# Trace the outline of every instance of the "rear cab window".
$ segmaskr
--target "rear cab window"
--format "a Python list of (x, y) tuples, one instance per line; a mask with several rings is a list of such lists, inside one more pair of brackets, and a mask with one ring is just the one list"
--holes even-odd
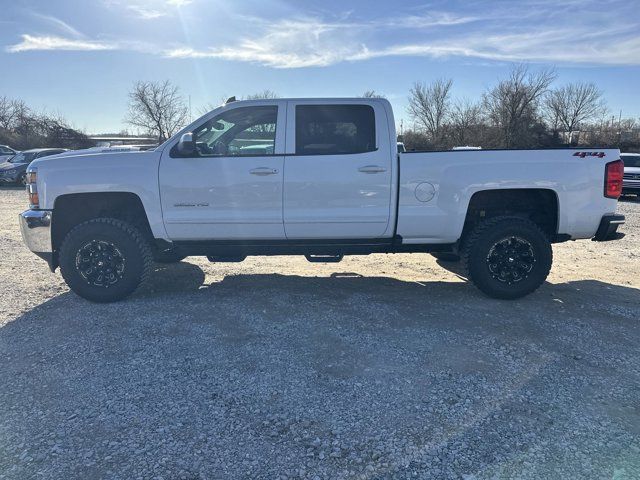
[(314, 105), (295, 105), (295, 155), (335, 155), (356, 154), (376, 151), (376, 135), (375, 114), (372, 106), (361, 104), (337, 104), (333, 105), (318, 104)]

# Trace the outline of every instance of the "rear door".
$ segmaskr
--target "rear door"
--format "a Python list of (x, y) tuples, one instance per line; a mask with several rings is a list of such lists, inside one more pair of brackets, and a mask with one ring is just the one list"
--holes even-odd
[(370, 104), (353, 101), (328, 104), (324, 101), (288, 101), (287, 128), (287, 154), (285, 158), (284, 197), (283, 203), (286, 238), (296, 239), (339, 238), (378, 238), (384, 235), (390, 219), (392, 164), (393, 155), (388, 142), (388, 128), (384, 108), (376, 103)]

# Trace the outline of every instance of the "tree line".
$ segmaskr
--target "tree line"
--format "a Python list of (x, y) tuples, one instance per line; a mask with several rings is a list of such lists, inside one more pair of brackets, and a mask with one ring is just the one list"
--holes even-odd
[[(406, 147), (410, 150), (446, 150), (458, 146), (479, 146), (483, 148), (541, 148), (575, 146), (596, 147), (618, 147), (626, 151), (640, 149), (640, 123), (634, 119), (623, 119), (612, 117), (601, 90), (593, 83), (571, 83), (557, 87), (552, 86), (558, 77), (554, 69), (544, 69), (533, 71), (526, 65), (516, 65), (511, 68), (508, 76), (486, 90), (478, 100), (454, 99), (451, 94), (453, 83), (452, 79), (440, 79), (428, 84), (416, 81), (409, 93), (407, 114), (414, 124), (401, 135)], [(366, 92), (370, 97), (375, 92)]]
[[(625, 151), (640, 151), (640, 123), (635, 119), (623, 119), (612, 116), (601, 91), (595, 84), (578, 82), (554, 87), (557, 75), (554, 69), (531, 70), (527, 65), (514, 65), (508, 75), (486, 90), (479, 99), (452, 98), (453, 80), (444, 78), (428, 83), (416, 82), (409, 91), (407, 114), (412, 123), (400, 136), (408, 150), (447, 150), (457, 146), (478, 146), (484, 148), (538, 148), (572, 146), (596, 147), (618, 147)], [(50, 147), (85, 148), (93, 143), (84, 133), (73, 128), (61, 117), (34, 111), (22, 101), (2, 96), (0, 100), (0, 143), (23, 149), (46, 146)], [(123, 122), (143, 133), (156, 138), (162, 143), (191, 121), (190, 105), (177, 87), (167, 80), (159, 82), (149, 81), (136, 81), (129, 94), (128, 108)], [(244, 99), (279, 98), (275, 91), (265, 90)], [(197, 111), (202, 114), (216, 107), (208, 103)], [(370, 89), (362, 97), (383, 96)]]
[(23, 101), (10, 98), (6, 96), (0, 96), (0, 144), (8, 145), (18, 150), (23, 150), (40, 147), (52, 147), (78, 149), (92, 146), (93, 142), (82, 132), (71, 127), (65, 119), (60, 116), (36, 111), (31, 108)]

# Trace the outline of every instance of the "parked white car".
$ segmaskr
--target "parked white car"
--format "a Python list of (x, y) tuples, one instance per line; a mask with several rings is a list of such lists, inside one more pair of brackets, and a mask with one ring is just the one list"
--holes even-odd
[(151, 152), (81, 153), (34, 161), (28, 169), (28, 187), (31, 209), (19, 216), (25, 242), (31, 250), (47, 260), (53, 271), (59, 266), (66, 283), (81, 296), (100, 303), (122, 299), (134, 291), (150, 274), (153, 260), (178, 261), (188, 255), (203, 255), (214, 261), (240, 261), (248, 255), (304, 255), (311, 261), (340, 261), (342, 256), (376, 253), (424, 252), (462, 256), (470, 280), (491, 297), (513, 299), (532, 292), (545, 281), (552, 263), (551, 243), (581, 239), (608, 240), (625, 218), (615, 212), (621, 190), (623, 166), (618, 149), (461, 151), (398, 153), (393, 112), (387, 99), (278, 99), (231, 102), (203, 116)]
[(633, 194), (640, 195), (640, 154), (636, 153), (622, 153), (621, 157), (624, 163), (623, 190), (623, 194)]

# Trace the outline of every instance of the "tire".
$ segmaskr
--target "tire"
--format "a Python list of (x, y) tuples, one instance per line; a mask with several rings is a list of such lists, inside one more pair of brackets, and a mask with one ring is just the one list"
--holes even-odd
[(62, 243), (59, 254), (59, 262), (62, 275), (68, 286), (78, 295), (93, 302), (104, 303), (117, 301), (127, 297), (146, 281), (151, 271), (153, 259), (149, 244), (139, 230), (126, 222), (110, 218), (98, 218), (87, 221), (76, 226), (67, 234)]
[(170, 264), (179, 262), (186, 258), (186, 256), (173, 251), (157, 252), (157, 251), (153, 253), (153, 258), (156, 263)]
[(26, 176), (26, 172), (23, 172), (18, 178), (16, 182), (16, 185), (22, 186), (26, 186), (27, 182)]
[(447, 252), (432, 252), (431, 255), (437, 259), (442, 262), (459, 262), (462, 258), (458, 255), (453, 253)]
[(502, 216), (490, 219), (478, 225), (464, 242), (463, 257), (469, 280), (488, 296), (500, 299), (517, 299), (532, 293), (547, 279), (552, 263), (552, 248), (548, 238), (535, 223), (523, 218)]

